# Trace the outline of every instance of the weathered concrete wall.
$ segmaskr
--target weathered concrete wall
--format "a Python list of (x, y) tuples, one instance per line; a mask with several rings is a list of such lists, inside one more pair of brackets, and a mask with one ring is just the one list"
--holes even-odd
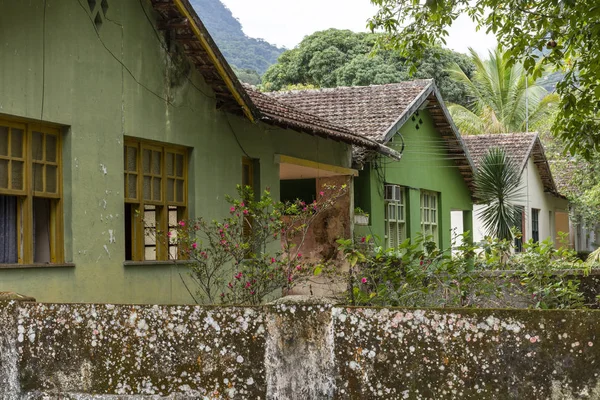
[(598, 342), (600, 311), (445, 310), (365, 309), (309, 304), (283, 304), (258, 308), (17, 303), (0, 303), (0, 398), (10, 400), (52, 398), (93, 399), (188, 399), (448, 399), (600, 399), (600, 346)]

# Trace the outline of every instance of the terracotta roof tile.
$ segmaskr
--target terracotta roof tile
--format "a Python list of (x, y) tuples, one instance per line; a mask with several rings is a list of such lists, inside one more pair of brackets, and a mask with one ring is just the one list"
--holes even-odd
[(361, 135), (377, 141), (382, 141), (386, 133), (402, 113), (434, 82), (430, 80), (417, 80), (391, 84), (354, 87), (346, 87), (266, 93), (270, 96), (281, 99), (307, 112), (327, 119), (332, 122), (344, 126)]
[(248, 85), (243, 86), (262, 116), (261, 120), (279, 126), (288, 127), (337, 140), (382, 153), (395, 158), (400, 158), (400, 154), (375, 141), (358, 135), (348, 128), (329, 121), (321, 117), (308, 113), (293, 106), (288, 103), (266, 95), (260, 92)]
[(559, 192), (554, 181), (542, 144), (537, 133), (507, 133), (503, 134), (463, 135), (463, 140), (476, 165), (478, 168), (489, 149), (495, 147), (503, 149), (519, 169), (519, 172), (522, 173), (530, 157), (532, 157), (544, 186), (545, 191), (563, 197)]

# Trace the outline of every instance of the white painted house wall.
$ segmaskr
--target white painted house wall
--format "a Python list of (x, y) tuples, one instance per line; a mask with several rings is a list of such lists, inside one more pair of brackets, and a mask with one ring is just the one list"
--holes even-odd
[[(549, 237), (556, 243), (555, 220), (554, 216), (556, 211), (568, 212), (568, 201), (545, 192), (543, 184), (537, 168), (530, 157), (524, 170), (521, 177), (520, 199), (517, 204), (523, 206), (525, 210), (525, 228), (524, 237), (525, 241), (532, 237), (532, 222), (531, 213), (532, 209), (539, 209), (539, 239), (542, 241)], [(473, 238), (474, 242), (480, 242), (485, 236), (485, 231), (480, 217), (479, 216), (484, 206), (482, 205), (474, 205), (473, 218)], [(453, 229), (455, 226), (455, 222), (453, 219), (452, 223)]]

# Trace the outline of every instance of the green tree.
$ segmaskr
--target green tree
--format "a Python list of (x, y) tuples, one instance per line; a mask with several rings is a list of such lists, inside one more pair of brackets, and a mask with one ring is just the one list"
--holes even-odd
[(406, 0), (370, 0), (380, 9), (369, 22), (371, 30), (382, 30), (388, 35), (378, 41), (383, 47), (396, 49), (405, 57), (412, 59), (414, 72), (418, 61), (424, 57), (424, 49), (439, 42), (445, 43), (449, 28), (461, 14), (469, 15), (478, 28), (495, 34), (501, 46), (507, 51), (511, 63), (522, 62), (524, 69), (536, 79), (541, 76), (543, 67), (564, 72), (564, 79), (555, 86), (560, 97), (560, 109), (552, 129), (554, 134), (564, 139), (571, 153), (578, 152), (588, 158), (600, 149), (600, 112), (598, 108), (600, 101), (600, 48), (597, 44), (600, 36), (600, 3), (596, 0), (428, 0), (424, 1)]
[(450, 68), (450, 77), (466, 86), (471, 102), (468, 107), (457, 104), (450, 104), (449, 109), (454, 121), (462, 133), (471, 134), (517, 132), (525, 131), (529, 120), (529, 126), (533, 127), (553, 116), (554, 109), (559, 100), (557, 94), (550, 94), (530, 76), (526, 76), (522, 64), (518, 63), (511, 63), (508, 55), (498, 48), (489, 52), (489, 59), (483, 60), (474, 49), (470, 49), (471, 59), (476, 67), (470, 79), (462, 70), (459, 65), (455, 64)]
[[(372, 50), (382, 34), (356, 33), (346, 30), (329, 29), (307, 36), (296, 48), (284, 52), (278, 59), (278, 63), (270, 67), (263, 77), (263, 89), (268, 91), (284, 89), (291, 85), (308, 85), (316, 87), (331, 87), (394, 83), (410, 79), (409, 70), (410, 62), (395, 51), (380, 51), (373, 55)], [(458, 64), (468, 77), (475, 67), (467, 56), (436, 46), (425, 49), (424, 55), (413, 78), (434, 78), (444, 98), (448, 101), (466, 105), (466, 89), (462, 83), (454, 81), (447, 70), (450, 65)]]
[(484, 158), (475, 175), (475, 196), (480, 203), (485, 205), (479, 215), (487, 234), (502, 240), (509, 240), (513, 238), (512, 229), (520, 224), (520, 217), (516, 203), (519, 199), (520, 174), (517, 167), (501, 148), (491, 148)]

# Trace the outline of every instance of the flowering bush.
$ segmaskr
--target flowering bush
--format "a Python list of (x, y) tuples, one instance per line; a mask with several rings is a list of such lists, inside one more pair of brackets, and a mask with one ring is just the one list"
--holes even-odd
[(325, 186), (314, 202), (309, 204), (299, 200), (290, 203), (274, 202), (269, 190), (265, 190), (257, 200), (250, 187), (237, 186), (238, 198), (227, 197), (229, 216), (220, 221), (201, 218), (179, 222), (175, 232), (168, 239), (172, 244), (176, 244), (181, 255), (190, 260), (191, 277), (197, 286), (197, 294), (203, 302), (231, 304), (260, 304), (268, 296), (280, 290), (287, 291), (300, 281), (328, 270), (331, 266), (309, 260), (301, 254), (301, 250), (310, 226), (322, 212), (332, 207), (338, 199), (346, 193), (347, 189), (345, 185), (339, 187)]

